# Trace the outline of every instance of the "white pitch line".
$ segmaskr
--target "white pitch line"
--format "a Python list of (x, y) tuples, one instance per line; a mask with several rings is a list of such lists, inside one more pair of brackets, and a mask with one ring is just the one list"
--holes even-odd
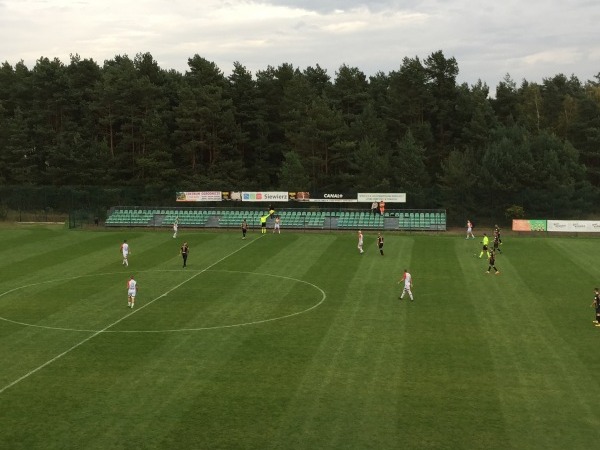
[(245, 245), (225, 256), (198, 272), (161, 295), (160, 295), (149, 302), (127, 314), (111, 324), (102, 329), (97, 331), (83, 340), (51, 359), (0, 389), (0, 396), (5, 391), (46, 367), (100, 334), (105, 332), (122, 321), (168, 294), (221, 262), (240, 251), (257, 240), (256, 239), (250, 241)]
[[(307, 309), (283, 316), (255, 321), (233, 324), (207, 327), (153, 330), (113, 330), (107, 329), (101, 330), (93, 329), (57, 327), (22, 322), (10, 319), (0, 316), (0, 320), (22, 326), (50, 330), (71, 332), (90, 333), (102, 332), (107, 333), (167, 333), (211, 330), (236, 327), (255, 325), (272, 321), (284, 319), (308, 312), (322, 304), (326, 297), (325, 292), (318, 286), (306, 281), (290, 277), (266, 273), (242, 271), (216, 270), (210, 270), (206, 268), (200, 272), (225, 272), (274, 277), (305, 284), (310, 286), (321, 292), (322, 296), (321, 300), (316, 304)], [(110, 273), (92, 274), (84, 275), (62, 279), (51, 280), (27, 285), (15, 288), (0, 294), (0, 297), (17, 290), (39, 285), (68, 280), (73, 280), (85, 277), (94, 277), (104, 275), (113, 275), (118, 274), (123, 275), (123, 272), (108, 272)], [(152, 269), (137, 272), (140, 273), (165, 272), (181, 272), (181, 269), (176, 269), (156, 270)], [(161, 294), (159, 298), (167, 295)], [(190, 271), (191, 274), (196, 271)]]

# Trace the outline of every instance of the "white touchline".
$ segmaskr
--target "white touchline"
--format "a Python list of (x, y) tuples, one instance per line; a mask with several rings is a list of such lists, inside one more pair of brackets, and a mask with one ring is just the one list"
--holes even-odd
[(203, 269), (159, 296), (127, 314), (111, 324), (102, 329), (95, 332), (91, 335), (71, 347), (63, 352), (34, 369), (0, 389), (0, 394), (54, 362), (95, 337), (111, 328), (132, 315), (155, 302), (157, 300), (165, 296), (176, 289), (218, 264), (224, 260), (240, 251), (257, 240), (251, 240), (246, 244)]

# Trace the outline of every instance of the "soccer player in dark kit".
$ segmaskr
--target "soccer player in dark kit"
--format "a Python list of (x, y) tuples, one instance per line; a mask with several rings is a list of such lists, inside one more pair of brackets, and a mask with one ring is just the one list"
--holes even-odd
[(499, 246), (500, 242), (500, 238), (499, 234), (495, 232), (494, 234), (493, 241), (493, 251), (496, 252), (502, 253), (502, 252)]
[(378, 233), (377, 244), (378, 247), (381, 255), (383, 256), (384, 254), (383, 248), (384, 244), (384, 237), (380, 234), (382, 233)]
[(180, 251), (183, 261), (183, 268), (186, 268), (187, 264), (187, 260), (189, 252), (189, 247), (187, 243), (185, 241), (181, 247)]
[(600, 327), (600, 292), (598, 288), (594, 288), (594, 299), (591, 305), (591, 307), (595, 308), (596, 316), (595, 315), (595, 320), (593, 322), (596, 326)]
[(248, 231), (248, 225), (246, 219), (244, 218), (241, 225), (242, 235), (242, 239), (246, 239), (247, 229)]
[(496, 268), (495, 263), (495, 253), (493, 250), (489, 252), (489, 259), (488, 257), (489, 264), (488, 271), (487, 269), (486, 273), (490, 273), (490, 270), (493, 268), (495, 270), (495, 274), (498, 275), (500, 274), (499, 270)]

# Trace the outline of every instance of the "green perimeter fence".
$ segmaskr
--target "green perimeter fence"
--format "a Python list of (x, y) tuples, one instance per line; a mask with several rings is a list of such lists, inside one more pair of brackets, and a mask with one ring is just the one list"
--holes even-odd
[(20, 222), (31, 221), (45, 221), (64, 220), (68, 215), (78, 223), (98, 221), (103, 223), (112, 205), (125, 204), (148, 205), (162, 204), (171, 206), (175, 206), (174, 193), (172, 189), (148, 187), (110, 187), (88, 186), (59, 186), (5, 185), (0, 187), (0, 220), (12, 220)]

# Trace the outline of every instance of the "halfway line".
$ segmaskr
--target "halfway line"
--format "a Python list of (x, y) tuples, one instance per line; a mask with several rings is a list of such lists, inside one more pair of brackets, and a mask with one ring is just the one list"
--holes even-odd
[(140, 307), (134, 310), (102, 329), (94, 333), (53, 358), (0, 389), (0, 394), (39, 371), (90, 340), (95, 337), (111, 328), (132, 315), (150, 305), (159, 299), (165, 296), (206, 271), (233, 255), (240, 251), (257, 240), (255, 239), (220, 259), (203, 269), (159, 296)]

